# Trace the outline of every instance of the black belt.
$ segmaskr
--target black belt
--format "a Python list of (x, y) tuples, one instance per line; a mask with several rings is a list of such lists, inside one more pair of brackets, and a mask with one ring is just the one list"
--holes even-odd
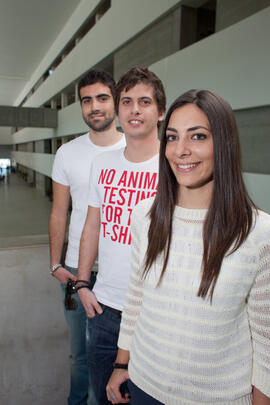
[(112, 308), (102, 303), (98, 302), (100, 306), (101, 306), (103, 310), (108, 310), (116, 315), (121, 318), (122, 314), (122, 311), (118, 310), (119, 309)]

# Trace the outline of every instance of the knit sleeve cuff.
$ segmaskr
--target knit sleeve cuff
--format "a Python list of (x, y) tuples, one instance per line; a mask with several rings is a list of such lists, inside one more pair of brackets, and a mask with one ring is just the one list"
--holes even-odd
[(127, 336), (127, 335), (120, 332), (118, 340), (118, 348), (120, 348), (124, 350), (130, 351), (131, 344), (133, 336)]
[(268, 370), (264, 370), (260, 367), (259, 367), (255, 364), (254, 363), (253, 370), (252, 381), (252, 385), (253, 385), (265, 395), (269, 397), (270, 399), (270, 375)]

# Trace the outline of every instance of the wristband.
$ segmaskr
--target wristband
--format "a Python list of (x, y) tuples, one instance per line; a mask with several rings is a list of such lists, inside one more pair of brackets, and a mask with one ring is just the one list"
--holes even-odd
[(50, 269), (50, 273), (53, 277), (54, 275), (54, 274), (56, 271), (57, 270), (61, 267), (62, 267), (62, 264), (56, 264), (49, 268)]
[(87, 285), (88, 287), (90, 283), (88, 282), (90, 281), (82, 280), (76, 280), (75, 283), (76, 286), (78, 283), (82, 283)]
[(77, 287), (76, 288), (76, 292), (81, 289), (84, 288), (90, 289), (89, 285), (81, 285)]
[(113, 363), (113, 368), (116, 369), (122, 369), (127, 370), (128, 368), (128, 364), (124, 364), (118, 363), (114, 362), (116, 363)]

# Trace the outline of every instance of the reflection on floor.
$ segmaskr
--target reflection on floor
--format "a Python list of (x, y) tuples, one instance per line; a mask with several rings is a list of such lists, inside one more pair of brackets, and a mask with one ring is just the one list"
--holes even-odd
[(43, 196), (41, 192), (30, 186), (16, 174), (11, 174), (8, 184), (0, 181), (0, 248), (29, 245), (43, 243), (48, 243), (48, 224), (51, 207), (51, 202), (48, 197)]

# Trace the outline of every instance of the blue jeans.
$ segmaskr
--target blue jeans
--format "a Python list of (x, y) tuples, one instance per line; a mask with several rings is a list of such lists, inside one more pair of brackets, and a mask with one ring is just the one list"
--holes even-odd
[(106, 396), (106, 386), (113, 371), (113, 366), (118, 350), (117, 344), (121, 319), (121, 312), (111, 309), (101, 304), (103, 311), (101, 315), (96, 314), (95, 318), (87, 318), (87, 351), (89, 375), (89, 385), (95, 394), (89, 398), (89, 405), (111, 405)]
[[(68, 405), (87, 405), (88, 391), (88, 373), (86, 349), (86, 316), (85, 311), (76, 292), (72, 296), (77, 303), (77, 308), (74, 310), (66, 310), (64, 304), (64, 312), (69, 331), (70, 351), (70, 390), (68, 398)], [(77, 269), (64, 265), (65, 268), (75, 275), (77, 275)], [(61, 284), (63, 300), (64, 303), (66, 284)], [(95, 277), (92, 271), (91, 276), (91, 283), (94, 285)]]
[(143, 391), (138, 387), (130, 380), (128, 380), (128, 386), (131, 398), (131, 405), (165, 405)]

